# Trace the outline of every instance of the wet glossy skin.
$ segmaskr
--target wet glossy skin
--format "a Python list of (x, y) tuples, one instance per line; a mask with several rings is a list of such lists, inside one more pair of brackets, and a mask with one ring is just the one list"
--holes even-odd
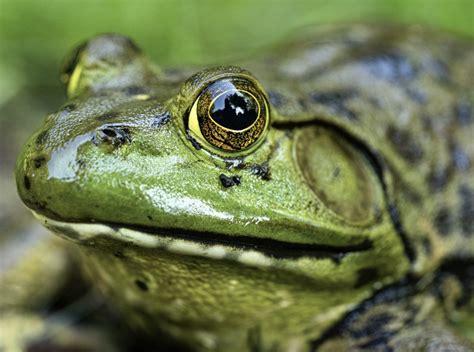
[[(47, 228), (79, 244), (86, 270), (103, 293), (134, 327), (152, 333), (158, 328), (194, 349), (260, 349), (307, 350), (324, 344), (329, 332), (345, 315), (382, 288), (410, 277), (410, 286), (423, 276), (428, 283), (446, 259), (470, 262), (473, 256), (473, 178), (472, 115), (474, 52), (472, 41), (415, 29), (355, 27), (326, 30), (252, 62), (201, 70), (163, 70), (152, 66), (130, 40), (113, 34), (93, 38), (72, 56), (63, 76), (70, 100), (57, 112), (46, 117), (43, 127), (30, 138), (18, 160), (17, 179), (20, 196)], [(269, 120), (256, 143), (240, 151), (220, 150), (219, 143), (211, 146), (194, 134), (190, 122), (196, 100), (211, 83), (233, 78), (245, 79), (256, 87), (255, 95), (268, 103)], [(345, 346), (361, 347), (352, 335)], [(469, 279), (459, 278), (463, 290)]]

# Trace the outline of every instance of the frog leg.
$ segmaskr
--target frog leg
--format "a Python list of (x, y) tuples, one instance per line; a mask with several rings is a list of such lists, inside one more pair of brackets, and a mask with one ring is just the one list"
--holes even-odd
[[(363, 303), (360, 307), (352, 312), (337, 326), (312, 344), (313, 350), (322, 351), (346, 350), (355, 351), (369, 350), (382, 351), (472, 351), (474, 347), (473, 341), (469, 341), (468, 334), (461, 335), (450, 322), (450, 317), (446, 313), (450, 305), (454, 305), (463, 296), (455, 293), (460, 282), (454, 283), (454, 277), (444, 275), (434, 280), (428, 289), (419, 290), (421, 284), (408, 280), (403, 284), (385, 289), (372, 298)], [(446, 297), (447, 292), (451, 297)], [(470, 304), (472, 308), (472, 297)], [(444, 292), (440, 291), (440, 287)]]

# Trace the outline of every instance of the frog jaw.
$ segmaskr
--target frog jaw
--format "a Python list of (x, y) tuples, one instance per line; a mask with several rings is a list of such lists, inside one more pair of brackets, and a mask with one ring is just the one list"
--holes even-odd
[(221, 259), (228, 253), (238, 253), (246, 264), (253, 264), (245, 259), (256, 259), (254, 264), (263, 266), (270, 263), (272, 258), (291, 259), (306, 257), (321, 259), (330, 259), (335, 262), (339, 262), (348, 254), (362, 252), (372, 249), (372, 243), (369, 239), (357, 245), (339, 246), (332, 246), (288, 243), (267, 239), (257, 239), (241, 236), (234, 241), (223, 238), (218, 238), (217, 234), (207, 233), (193, 233), (188, 231), (180, 230), (138, 227), (130, 226), (112, 225), (101, 223), (74, 223), (55, 220), (47, 217), (32, 210), (34, 216), (48, 229), (73, 242), (84, 243), (96, 237), (101, 236), (107, 237), (113, 240), (124, 241), (139, 246), (149, 248), (162, 248), (174, 253), (201, 256), (217, 259)]

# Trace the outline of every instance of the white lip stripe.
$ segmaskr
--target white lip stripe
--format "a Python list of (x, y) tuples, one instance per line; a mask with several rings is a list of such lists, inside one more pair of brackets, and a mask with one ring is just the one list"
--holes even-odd
[(233, 258), (239, 262), (246, 265), (260, 267), (268, 267), (276, 260), (260, 252), (253, 250), (250, 251), (219, 244), (213, 245), (196, 242), (188, 240), (165, 237), (150, 234), (122, 227), (113, 228), (104, 224), (86, 223), (76, 223), (64, 222), (51, 219), (37, 213), (33, 212), (34, 216), (47, 228), (54, 232), (59, 232), (59, 235), (75, 242), (84, 242), (99, 236), (103, 236), (108, 237), (114, 240), (120, 240), (128, 243), (132, 243), (138, 246), (148, 248), (161, 248), (176, 254), (200, 256), (214, 259)]

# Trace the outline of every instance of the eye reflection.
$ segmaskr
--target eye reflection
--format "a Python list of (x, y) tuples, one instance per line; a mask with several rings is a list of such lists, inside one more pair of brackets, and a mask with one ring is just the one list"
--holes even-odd
[(249, 93), (244, 91), (232, 90), (225, 92), (216, 98), (211, 105), (209, 113), (211, 118), (218, 124), (223, 127), (233, 130), (243, 130), (251, 126), (258, 118), (260, 109), (257, 100)]

